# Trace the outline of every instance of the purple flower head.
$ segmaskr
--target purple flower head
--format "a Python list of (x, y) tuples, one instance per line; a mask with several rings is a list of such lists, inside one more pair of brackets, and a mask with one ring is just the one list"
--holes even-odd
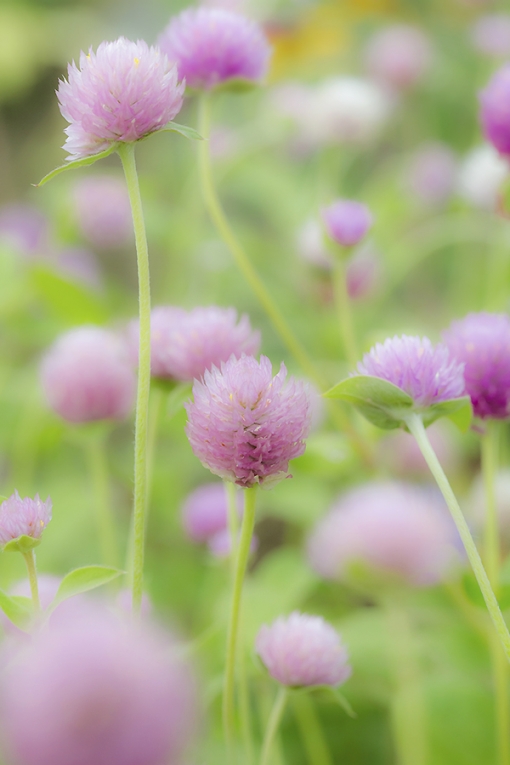
[(13, 760), (28, 765), (154, 765), (181, 763), (182, 752), (188, 741), (195, 718), (194, 682), (187, 668), (178, 657), (177, 647), (165, 637), (146, 628), (142, 630), (116, 620), (109, 614), (89, 606), (83, 613), (36, 634), (31, 642), (15, 657), (3, 679), (1, 697), (3, 737)]
[(286, 384), (287, 371), (283, 363), (277, 375), (273, 378), (271, 363), (268, 358), (261, 356), (260, 363), (253, 357), (244, 355), (238, 360), (233, 357), (221, 365), (221, 371), (216, 368), (205, 372), (203, 382), (196, 380), (193, 385), (194, 401), (186, 403), (188, 421), (186, 431), (194, 453), (210, 471), (247, 489), (259, 483), (267, 488), (288, 476), (288, 464), (290, 460), (303, 454), (311, 417), (309, 395), (306, 384), (291, 377)]
[(185, 84), (177, 82), (177, 68), (156, 48), (150, 47), (143, 41), (132, 42), (122, 37), (113, 42), (102, 42), (96, 52), (80, 53), (80, 68), (73, 63), (68, 66), (68, 80), (60, 80), (57, 94), (62, 115), (70, 124), (65, 131), (67, 137), (64, 147), (70, 154), (69, 161), (98, 153), (110, 147), (112, 143), (136, 141), (162, 128), (175, 117), (181, 108)]
[(41, 368), (41, 380), (46, 399), (50, 407), (65, 420), (72, 422), (82, 422), (105, 419), (122, 419), (128, 415), (134, 403), (136, 388), (136, 377), (128, 356), (127, 348), (115, 334), (99, 327), (87, 326), (73, 329), (58, 338), (43, 360)]
[(177, 62), (179, 77), (184, 78), (190, 88), (209, 90), (228, 81), (237, 79), (260, 82), (267, 73), (271, 51), (269, 44), (259, 25), (240, 14), (221, 8), (202, 8), (188, 9), (172, 19), (158, 39), (159, 46), (169, 59)]
[(357, 367), (357, 374), (378, 377), (399, 387), (411, 397), (416, 405), (426, 407), (444, 401), (462, 396), (464, 392), (463, 365), (451, 357), (445, 345), (439, 344), (433, 346), (428, 338), (404, 336), (389, 338), (382, 344), (378, 343), (365, 355)]
[(500, 154), (510, 155), (510, 64), (506, 64), (495, 73), (485, 89), (481, 91), (479, 96), (481, 108), (480, 117), (484, 135), (494, 146)]
[(92, 245), (101, 249), (109, 249), (122, 246), (131, 240), (133, 235), (132, 220), (129, 198), (125, 182), (120, 178), (110, 175), (92, 175), (81, 179), (75, 183), (72, 194), (75, 214), (79, 228), (82, 234)]
[(49, 496), (44, 503), (37, 494), (34, 499), (20, 497), (16, 490), (15, 493), (0, 505), (0, 545), (3, 547), (10, 542), (22, 536), (26, 536), (39, 541), (45, 528), (51, 519), (52, 502)]
[[(201, 378), (205, 371), (226, 361), (233, 355), (237, 358), (244, 353), (250, 355), (257, 353), (260, 345), (260, 332), (252, 330), (248, 316), (244, 315), (239, 320), (235, 308), (221, 308), (214, 306), (203, 308), (196, 308), (188, 312), (182, 309), (170, 306), (161, 306), (153, 310), (151, 316), (151, 360), (152, 374), (157, 377), (188, 381)], [(130, 330), (133, 354), (137, 361), (138, 351), (138, 323), (133, 323)]]
[(27, 204), (17, 203), (6, 205), (0, 208), (0, 242), (4, 243), (29, 260), (46, 259), (51, 259), (50, 226), (47, 218), (38, 209)]
[(494, 314), (482, 312), (468, 314), (464, 319), (452, 322), (448, 330), (443, 333), (443, 339), (450, 352), (451, 356), (464, 365), (465, 392), (470, 396), (475, 415), (482, 418), (504, 419), (510, 417), (510, 317), (505, 314)]
[(375, 575), (375, 581), (380, 581), (383, 574), (391, 581), (395, 580), (416, 586), (429, 586), (437, 583), (444, 577), (455, 556), (456, 536), (440, 496), (433, 491), (401, 482), (373, 482), (351, 490), (340, 497), (331, 510), (318, 524), (309, 540), (308, 555), (312, 568), (325, 578), (343, 580), (349, 577), (355, 564), (361, 564)]
[[(187, 534), (193, 541), (204, 542), (219, 532), (223, 531), (227, 528), (228, 520), (227, 499), (225, 485), (215, 482), (202, 485), (189, 494), (182, 508), (183, 525)], [(240, 517), (242, 513), (242, 496), (239, 492), (237, 499)]]
[(322, 217), (328, 236), (343, 247), (350, 247), (360, 242), (371, 227), (373, 222), (373, 217), (367, 206), (356, 201), (340, 199), (336, 201), (328, 207), (322, 209)]
[(341, 642), (339, 635), (330, 624), (320, 617), (293, 612), (289, 617), (279, 617), (271, 626), (263, 625), (256, 636), (256, 650), (271, 676), (282, 684), (293, 687), (323, 685), (336, 686), (346, 681), (352, 673), (346, 649)]
[(432, 52), (429, 40), (420, 29), (402, 24), (385, 28), (376, 33), (370, 41), (366, 51), (366, 60), (367, 68), (371, 76), (385, 84), (398, 90), (405, 90), (416, 84), (424, 75), (431, 64)]
[(479, 17), (475, 23), (471, 31), (471, 35), (474, 46), (478, 51), (490, 57), (499, 58), (504, 58), (510, 56), (510, 15), (507, 13), (494, 13)]

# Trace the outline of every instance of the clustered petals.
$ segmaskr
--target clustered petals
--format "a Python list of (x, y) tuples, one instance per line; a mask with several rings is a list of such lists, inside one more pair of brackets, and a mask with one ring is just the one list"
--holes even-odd
[(293, 612), (289, 617), (279, 617), (271, 626), (263, 625), (256, 638), (256, 651), (272, 677), (282, 684), (291, 687), (323, 685), (336, 686), (346, 681), (351, 675), (351, 670), (346, 649), (340, 641), (340, 637), (333, 627), (320, 617)]
[(425, 407), (462, 396), (464, 391), (463, 365), (451, 357), (446, 346), (442, 344), (432, 345), (429, 338), (404, 336), (389, 338), (382, 344), (378, 343), (365, 355), (357, 367), (357, 374), (379, 377), (399, 387), (411, 397), (416, 405)]
[(68, 66), (68, 80), (60, 80), (57, 94), (62, 114), (70, 124), (65, 131), (68, 136), (64, 146), (71, 156), (67, 159), (76, 159), (96, 154), (110, 147), (112, 143), (136, 141), (162, 128), (176, 116), (182, 105), (185, 83), (178, 83), (176, 66), (157, 48), (150, 47), (143, 41), (132, 42), (122, 37), (113, 42), (103, 42), (98, 47), (97, 52), (81, 53), (78, 68), (74, 62)]
[(480, 117), (485, 137), (493, 144), (501, 155), (510, 155), (510, 64), (506, 64), (495, 73), (485, 89), (481, 91), (479, 98), (481, 107)]
[(271, 362), (262, 355), (259, 362), (251, 356), (242, 355), (238, 360), (232, 357), (218, 369), (205, 372), (203, 381), (195, 380), (193, 387), (194, 401), (186, 403), (188, 422), (186, 431), (195, 455), (214, 473), (245, 488), (260, 484), (267, 487), (286, 477), (290, 460), (301, 455), (305, 449), (304, 441), (309, 431), (311, 414), (308, 388), (305, 384), (292, 378), (286, 382), (287, 373), (283, 362), (277, 375), (273, 378)]
[(208, 90), (231, 80), (240, 79), (258, 83), (267, 73), (271, 51), (268, 42), (261, 29), (255, 22), (238, 13), (222, 8), (203, 8), (187, 9), (172, 19), (158, 40), (159, 46), (169, 59), (177, 62), (179, 74), (190, 88)]
[(51, 519), (52, 502), (49, 496), (44, 503), (37, 494), (34, 499), (21, 497), (16, 490), (15, 493), (0, 505), (0, 545), (4, 546), (10, 542), (22, 536), (27, 536), (35, 540), (39, 540), (44, 530)]

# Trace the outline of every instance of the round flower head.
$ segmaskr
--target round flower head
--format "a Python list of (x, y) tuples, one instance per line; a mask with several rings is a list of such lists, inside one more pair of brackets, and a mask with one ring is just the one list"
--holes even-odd
[(74, 62), (68, 66), (68, 80), (60, 80), (57, 92), (61, 113), (70, 124), (66, 131), (67, 137), (64, 147), (70, 154), (69, 160), (96, 154), (110, 147), (112, 143), (136, 141), (162, 128), (176, 116), (182, 105), (184, 83), (177, 83), (177, 68), (157, 48), (149, 47), (144, 41), (132, 42), (122, 37), (114, 42), (103, 42), (98, 47), (97, 52), (81, 53), (79, 69)]
[(188, 419), (186, 431), (194, 453), (212, 472), (245, 488), (260, 484), (267, 487), (288, 476), (288, 464), (290, 460), (303, 454), (311, 416), (308, 390), (305, 384), (292, 378), (285, 385), (287, 372), (283, 363), (277, 375), (273, 378), (271, 363), (268, 358), (261, 356), (260, 363), (253, 357), (243, 355), (239, 360), (232, 357), (218, 369), (205, 372), (203, 382), (195, 380), (193, 387), (194, 401), (186, 404)]
[(478, 51), (490, 57), (499, 58), (504, 58), (510, 56), (510, 15), (503, 13), (495, 13), (480, 17), (475, 23), (471, 31), (471, 35), (474, 46)]
[[(160, 306), (151, 312), (151, 362), (152, 374), (157, 377), (188, 381), (201, 378), (206, 370), (219, 365), (233, 355), (238, 358), (244, 353), (251, 355), (257, 353), (260, 345), (260, 332), (252, 330), (248, 316), (244, 315), (238, 320), (237, 311), (232, 308), (225, 309), (214, 306), (203, 308), (196, 308), (188, 312), (179, 308), (168, 306)], [(131, 337), (133, 353), (137, 359), (138, 323), (131, 325)]]
[(372, 225), (373, 221), (373, 217), (366, 205), (355, 201), (340, 199), (329, 206), (322, 209), (322, 217), (328, 236), (343, 247), (350, 247), (356, 244), (362, 240)]
[(455, 156), (449, 147), (440, 143), (431, 143), (421, 147), (413, 156), (407, 168), (404, 183), (407, 190), (412, 196), (427, 205), (441, 205), (445, 203), (453, 192), (457, 167)]
[(79, 614), (35, 635), (32, 641), (12, 661), (3, 680), (0, 702), (2, 709), (3, 738), (13, 759), (23, 765), (154, 765), (181, 763), (182, 751), (187, 742), (195, 714), (193, 682), (188, 670), (179, 660), (176, 647), (157, 634), (114, 620), (112, 616), (89, 606)]
[(83, 422), (104, 419), (122, 419), (128, 415), (134, 403), (136, 387), (136, 378), (125, 346), (115, 334), (99, 327), (87, 326), (70, 330), (59, 338), (44, 358), (41, 368), (42, 386), (49, 406), (64, 419), (71, 422)]
[(346, 681), (352, 673), (346, 649), (341, 642), (339, 635), (330, 624), (320, 617), (293, 612), (288, 618), (280, 617), (270, 626), (263, 625), (256, 638), (256, 651), (272, 677), (282, 684), (290, 687), (325, 685), (336, 686)]
[(485, 144), (472, 150), (464, 159), (460, 167), (457, 182), (458, 193), (467, 201), (477, 207), (484, 209), (495, 209), (500, 189), (509, 172), (508, 161), (500, 155), (491, 144)]
[[(183, 525), (188, 536), (197, 543), (206, 541), (219, 532), (223, 531), (227, 528), (228, 520), (227, 498), (225, 486), (221, 483), (208, 483), (199, 487), (189, 494), (182, 508)], [(238, 508), (240, 515), (242, 510), (242, 496), (238, 494)]]
[(404, 90), (413, 86), (423, 77), (430, 65), (432, 56), (432, 52), (429, 40), (421, 30), (407, 25), (395, 25), (381, 30), (372, 37), (366, 51), (366, 63), (370, 75), (387, 85), (398, 90)]
[(121, 246), (131, 240), (133, 233), (130, 203), (125, 182), (118, 177), (105, 175), (93, 175), (81, 179), (75, 183), (72, 193), (75, 215), (82, 235), (93, 245), (101, 249), (108, 249)]
[(480, 116), (484, 135), (494, 146), (500, 154), (510, 155), (510, 64), (506, 64), (494, 74), (487, 86), (480, 94), (480, 103), (481, 107)]
[(0, 505), (0, 543), (2, 547), (23, 536), (29, 537), (36, 545), (40, 539), (45, 528), (51, 519), (52, 502), (49, 496), (44, 503), (37, 494), (34, 499), (20, 497), (17, 491)]
[(464, 365), (465, 392), (470, 396), (475, 415), (482, 418), (504, 419), (510, 417), (510, 317), (505, 314), (493, 314), (481, 312), (468, 314), (464, 319), (452, 322), (448, 330), (443, 333), (443, 338), (453, 357)]
[(425, 407), (444, 401), (462, 396), (464, 392), (463, 365), (451, 357), (445, 345), (439, 344), (433, 346), (428, 338), (404, 336), (389, 338), (382, 344), (376, 344), (363, 358), (357, 367), (357, 373), (381, 378), (399, 387), (411, 397), (416, 405)]
[(308, 555), (312, 568), (323, 577), (330, 579), (347, 579), (353, 572), (353, 567), (360, 564), (374, 574), (374, 581), (379, 582), (384, 574), (390, 581), (397, 580), (416, 586), (427, 586), (435, 584), (443, 578), (454, 557), (455, 535), (445, 509), (438, 494), (409, 484), (394, 482), (374, 482), (354, 489), (341, 496), (328, 515), (319, 522), (309, 541)]
[(188, 9), (172, 19), (158, 39), (159, 46), (169, 59), (177, 62), (179, 74), (190, 88), (208, 90), (233, 80), (261, 81), (267, 73), (271, 49), (259, 25), (240, 14), (221, 8), (202, 8)]

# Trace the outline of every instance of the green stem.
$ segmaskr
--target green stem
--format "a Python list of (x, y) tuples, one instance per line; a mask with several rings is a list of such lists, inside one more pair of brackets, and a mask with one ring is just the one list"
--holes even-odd
[(509, 670), (509, 665), (501, 646), (500, 641), (494, 631), (490, 632), (489, 639), (493, 676), (493, 682), (495, 695), (496, 729), (498, 760), (499, 765), (510, 765), (510, 739), (509, 735), (510, 727), (510, 713), (508, 692)]
[(134, 471), (133, 555), (132, 595), (133, 601), (133, 613), (137, 616), (140, 612), (142, 596), (145, 536), (145, 521), (147, 501), (147, 439), (150, 384), (150, 286), (148, 248), (134, 152), (135, 148), (134, 143), (119, 144), (118, 151), (124, 170), (131, 206), (137, 255), (139, 294), (139, 344), (138, 383), (135, 422)]
[(498, 434), (497, 423), (488, 421), (486, 425), (486, 431), (481, 440), (481, 459), (485, 496), (485, 503), (486, 507), (484, 537), (484, 558), (488, 577), (492, 586), (497, 592), (500, 562), (500, 551), (498, 523), (495, 490), (495, 482), (497, 470)]
[(27, 568), (30, 587), (34, 611), (35, 614), (39, 614), (41, 610), (38, 587), (38, 583), (36, 567), (36, 559), (34, 550), (30, 550), (29, 552), (23, 553), (23, 555)]
[(117, 558), (118, 552), (117, 547), (115, 521), (112, 514), (106, 451), (105, 436), (101, 433), (97, 439), (86, 438), (84, 442), (94, 494), (94, 501), (96, 516), (96, 521), (99, 537), (102, 559), (104, 563), (115, 566), (118, 562)]
[(234, 580), (235, 576), (239, 529), (239, 516), (237, 506), (237, 487), (232, 481), (224, 481), (224, 483), (227, 499), (227, 509), (228, 527), (230, 539), (231, 551), (230, 555), (232, 571), (232, 583)]
[(351, 308), (351, 302), (347, 291), (346, 274), (345, 266), (340, 256), (337, 253), (333, 273), (333, 282), (335, 301), (346, 358), (351, 368), (355, 368), (359, 357), (353, 327)]
[(295, 693), (292, 697), (294, 711), (297, 718), (310, 765), (333, 765), (333, 764), (320, 722), (316, 713), (313, 703), (305, 693)]
[(236, 564), (227, 641), (227, 650), (223, 702), (223, 723), (229, 756), (231, 760), (235, 725), (234, 692), (235, 673), (242, 593), (242, 588), (248, 560), (255, 519), (256, 486), (245, 490), (245, 505), (240, 538), (236, 558)]
[(278, 691), (270, 716), (266, 729), (263, 744), (260, 765), (268, 765), (272, 744), (279, 726), (283, 714), (287, 699), (288, 692), (286, 686), (281, 686)]
[(248, 679), (246, 669), (246, 659), (245, 652), (242, 650), (238, 670), (239, 707), (242, 739), (244, 747), (244, 761), (245, 765), (252, 765), (254, 757), (254, 752), (252, 730), (252, 718)]
[(444, 497), (463, 543), (471, 565), (479, 585), (492, 621), (499, 637), (507, 658), (510, 660), (510, 634), (501, 612), (500, 608), (468, 526), (446, 476), (428, 439), (421, 417), (414, 412), (406, 420), (407, 427), (414, 437)]

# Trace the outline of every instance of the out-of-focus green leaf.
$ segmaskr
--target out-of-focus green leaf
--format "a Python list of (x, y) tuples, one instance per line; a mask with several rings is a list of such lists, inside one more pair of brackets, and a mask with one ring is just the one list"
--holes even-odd
[(67, 163), (54, 169), (41, 179), (38, 184), (33, 184), (39, 188), (57, 176), (65, 171), (91, 165), (99, 160), (107, 157), (117, 149), (118, 145), (117, 143), (113, 143), (109, 148), (94, 155), (74, 160)]
[(51, 312), (69, 325), (76, 325), (89, 323), (98, 324), (104, 324), (108, 318), (108, 311), (102, 299), (79, 284), (67, 280), (49, 269), (40, 266), (33, 269), (32, 276), (32, 282), (37, 295), (42, 298)]
[(19, 628), (25, 631), (33, 613), (32, 599), (20, 596), (10, 596), (2, 590), (0, 590), (0, 607), (9, 620)]
[(75, 569), (67, 574), (62, 580), (56, 595), (49, 609), (52, 610), (62, 601), (79, 594), (101, 586), (120, 576), (125, 572), (110, 566), (91, 565)]
[(406, 416), (413, 410), (413, 399), (406, 393), (395, 385), (375, 376), (357, 375), (343, 380), (327, 392), (325, 396), (329, 398), (337, 398), (348, 402), (354, 405), (366, 419), (381, 429), (394, 429), (402, 426)]

